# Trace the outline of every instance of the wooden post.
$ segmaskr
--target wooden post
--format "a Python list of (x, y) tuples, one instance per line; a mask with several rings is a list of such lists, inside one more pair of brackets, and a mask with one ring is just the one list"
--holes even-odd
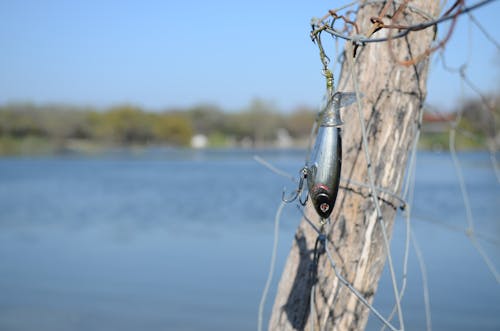
[[(435, 30), (431, 28), (423, 31), (411, 33), (406, 37), (390, 42), (394, 57), (391, 57), (387, 42), (367, 44), (358, 48), (354, 68), (360, 90), (363, 94), (362, 109), (375, 185), (397, 193), (401, 190), (409, 151), (414, 139), (422, 106), (426, 93), (426, 83), (429, 60), (424, 60), (414, 65), (404, 66), (396, 63), (394, 59), (409, 60), (423, 53), (431, 44), (435, 36)], [(315, 314), (311, 314), (310, 297), (313, 280), (309, 273), (317, 234), (303, 219), (297, 230), (289, 256), (282, 274), (269, 325), (269, 330), (305, 330), (313, 322), (315, 330), (364, 330), (370, 311), (337, 279), (325, 254), (321, 255), (318, 263), (313, 305)], [(339, 272), (372, 303), (387, 255), (374, 203), (367, 190), (350, 185), (349, 189), (340, 190), (331, 220), (333, 224), (326, 236)], [(356, 104), (342, 110), (342, 117), (345, 123), (343, 131), (343, 143), (342, 178), (368, 184), (367, 163), (362, 144), (362, 133)], [(370, 17), (378, 16), (384, 4), (371, 4), (360, 7), (356, 22), (364, 34), (371, 29)], [(385, 193), (379, 193), (379, 204), (390, 235), (398, 203)], [(439, 1), (429, 0), (410, 1), (411, 6), (436, 17), (439, 10)], [(344, 61), (339, 87), (339, 91), (354, 92), (349, 61)], [(417, 11), (407, 9), (398, 24), (410, 24), (429, 19)], [(309, 204), (306, 208), (306, 217), (319, 223), (319, 218)], [(374, 36), (379, 37), (388, 35), (388, 30), (381, 30)], [(392, 6), (388, 14), (395, 13)], [(323, 38), (325, 46), (328, 38)]]

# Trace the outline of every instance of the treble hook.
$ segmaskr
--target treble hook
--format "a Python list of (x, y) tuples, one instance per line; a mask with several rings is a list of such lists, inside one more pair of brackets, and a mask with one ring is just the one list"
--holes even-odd
[(299, 196), (299, 203), (303, 206), (305, 206), (308, 200), (309, 196), (310, 195), (306, 194), (306, 197), (304, 201), (302, 199), (302, 195)]
[(294, 201), (299, 197), (299, 202), (304, 206), (307, 201), (307, 196), (305, 202), (304, 200), (303, 202), (301, 197), (304, 185), (304, 181), (307, 177), (307, 169), (305, 166), (301, 171), (300, 181), (299, 182), (297, 190), (291, 195), (287, 198), (285, 198), (286, 192), (285, 194), (285, 189), (283, 190), (282, 197), (282, 201), (286, 203), (290, 203)]

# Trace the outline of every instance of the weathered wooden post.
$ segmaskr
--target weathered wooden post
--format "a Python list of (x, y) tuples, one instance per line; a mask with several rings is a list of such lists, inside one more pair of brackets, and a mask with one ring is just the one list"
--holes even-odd
[[(371, 168), (376, 186), (398, 193), (401, 189), (409, 151), (418, 128), (418, 121), (426, 93), (426, 83), (429, 58), (407, 67), (396, 63), (394, 59), (409, 60), (425, 52), (430, 46), (435, 36), (435, 30), (430, 28), (387, 43), (371, 43), (359, 48), (354, 61), (344, 61), (339, 84), (341, 91), (355, 91), (348, 62), (354, 62), (354, 73), (359, 83), (359, 90), (363, 93), (362, 106), (363, 120), (366, 127)], [(340, 283), (324, 254), (319, 259), (313, 305), (315, 314), (311, 314), (310, 292), (313, 284), (310, 274), (312, 255), (317, 234), (306, 221), (302, 220), (297, 232), (280, 281), (269, 325), (269, 330), (303, 330), (313, 323), (316, 330), (361, 330), (365, 328), (370, 311), (344, 286)], [(372, 303), (387, 255), (373, 199), (363, 190), (340, 190), (331, 219), (333, 223), (327, 237), (336, 264), (342, 275)], [(360, 122), (357, 111), (354, 105), (343, 109), (343, 144), (342, 177), (359, 182), (367, 182), (367, 161), (363, 149)], [(439, 0), (417, 0), (410, 3), (415, 10), (407, 9), (398, 23), (411, 24), (428, 19), (422, 13), (437, 16), (439, 9)], [(369, 18), (379, 16), (384, 4), (380, 3), (361, 4), (356, 21), (362, 33), (366, 34), (372, 26)], [(379, 199), (381, 211), (390, 235), (397, 207), (390, 197)], [(319, 220), (313, 208), (309, 205), (305, 208), (307, 217), (312, 220)], [(390, 31), (385, 29), (377, 32), (376, 37), (386, 36)], [(393, 5), (386, 15), (393, 14), (398, 5)], [(388, 45), (393, 50), (391, 56)]]

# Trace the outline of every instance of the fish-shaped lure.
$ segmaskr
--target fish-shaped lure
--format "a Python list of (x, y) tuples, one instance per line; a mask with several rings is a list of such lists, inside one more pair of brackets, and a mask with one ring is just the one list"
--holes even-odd
[(319, 113), (319, 126), (313, 150), (310, 158), (305, 167), (309, 194), (315, 209), (321, 218), (326, 219), (329, 217), (333, 210), (337, 195), (340, 181), (342, 153), (341, 130), (342, 122), (340, 116), (340, 109), (353, 103), (356, 101), (356, 93), (349, 93), (337, 92), (332, 95), (323, 111)]

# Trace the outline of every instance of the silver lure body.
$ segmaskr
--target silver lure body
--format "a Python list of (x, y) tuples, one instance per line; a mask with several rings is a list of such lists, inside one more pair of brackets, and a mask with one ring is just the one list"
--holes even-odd
[(356, 97), (355, 93), (348, 93), (336, 92), (330, 99), (325, 108), (320, 114), (319, 126), (314, 147), (309, 160), (306, 165), (308, 190), (311, 199), (317, 213), (324, 219), (328, 218), (333, 210), (337, 195), (340, 181), (342, 154), (341, 127), (343, 124), (340, 117), (340, 109), (356, 101)]

